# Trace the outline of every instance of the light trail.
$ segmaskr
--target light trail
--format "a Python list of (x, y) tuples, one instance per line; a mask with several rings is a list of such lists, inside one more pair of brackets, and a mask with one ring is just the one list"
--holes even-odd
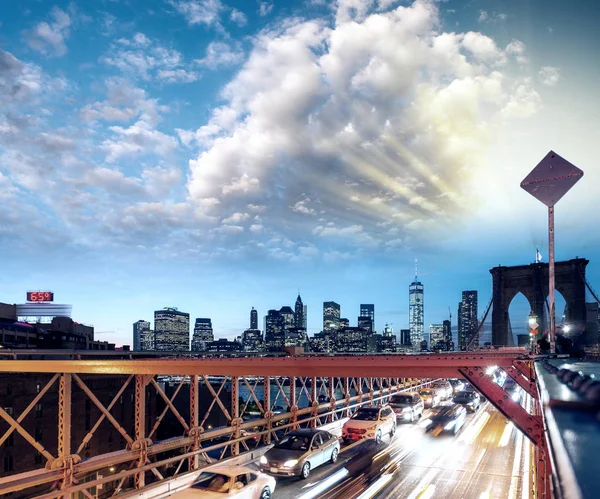
[(355, 499), (370, 499), (378, 493), (392, 478), (393, 474), (385, 474), (387, 475), (382, 475), (379, 479), (372, 484), (360, 495)]
[(473, 421), (467, 428), (459, 440), (469, 444), (473, 444), (487, 423), (490, 419), (490, 414), (486, 411), (476, 418)]
[(435, 491), (436, 487), (435, 485), (431, 484), (429, 484), (417, 497), (417, 499), (430, 499), (433, 495)]
[(514, 428), (514, 424), (510, 421), (506, 426), (503, 432), (497, 447), (506, 447), (508, 444), (512, 435), (512, 433)]
[(298, 499), (313, 499), (317, 497), (331, 487), (346, 477), (349, 473), (346, 468), (342, 468), (309, 491), (299, 497)]

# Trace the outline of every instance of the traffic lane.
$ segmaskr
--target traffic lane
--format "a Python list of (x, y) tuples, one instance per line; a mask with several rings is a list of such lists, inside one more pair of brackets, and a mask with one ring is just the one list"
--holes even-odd
[[(365, 440), (348, 445), (342, 445), (338, 462), (334, 465), (323, 465), (313, 470), (307, 480), (301, 480), (297, 478), (278, 478), (277, 487), (277, 497), (288, 498), (297, 498), (317, 487), (339, 470), (348, 467), (353, 474), (359, 475), (355, 462), (361, 447)], [(398, 453), (407, 451), (416, 445), (420, 436), (424, 435), (424, 430), (421, 426), (422, 421), (427, 419), (431, 411), (426, 409), (421, 420), (415, 424), (403, 423), (398, 424), (394, 438), (390, 440), (389, 436), (384, 436), (381, 448), (382, 455), (377, 461), (384, 466), (386, 462), (385, 455), (390, 452), (394, 452), (394, 458), (398, 459)], [(353, 476), (347, 476), (329, 488), (335, 491), (341, 486), (352, 480)], [(317, 497), (327, 497), (328, 493), (324, 493)]]
[[(359, 457), (360, 450), (365, 441), (363, 440), (347, 445), (343, 444), (336, 465), (326, 464), (314, 469), (306, 480), (302, 480), (298, 478), (277, 478), (277, 482), (276, 497), (284, 499), (296, 499), (321, 484), (338, 471), (350, 466), (352, 461)], [(409, 432), (414, 430), (414, 425), (402, 424), (398, 424), (393, 442), (399, 442)], [(386, 448), (390, 440), (389, 436), (384, 436), (381, 448)]]
[(449, 436), (429, 437), (423, 439), (418, 451), (408, 457), (374, 497), (402, 497), (412, 499), (422, 499), (434, 497), (475, 499), (490, 498), (512, 498), (521, 497), (521, 468), (523, 452), (522, 435), (509, 425), (504, 417), (486, 404), (481, 412), (454, 438)]

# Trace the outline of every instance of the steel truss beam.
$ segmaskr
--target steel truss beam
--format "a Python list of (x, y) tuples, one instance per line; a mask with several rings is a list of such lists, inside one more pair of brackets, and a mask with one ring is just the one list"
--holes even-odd
[(543, 423), (541, 418), (528, 413), (521, 405), (513, 400), (508, 393), (489, 377), (483, 368), (479, 367), (462, 368), (459, 371), (476, 389), (486, 397), (488, 401), (506, 417), (532, 441), (537, 446), (542, 446), (544, 438)]
[[(59, 469), (43, 469), (0, 479), (0, 494), (23, 490), (36, 485), (57, 482), (63, 489), (41, 497), (60, 497), (80, 491), (84, 493), (96, 485), (119, 481), (118, 491), (128, 480), (138, 488), (143, 488), (148, 470), (161, 480), (163, 476), (159, 470), (172, 463), (177, 472), (199, 468), (199, 456), (212, 449), (230, 450), (232, 457), (239, 454), (241, 445), (248, 448), (246, 442), (261, 436), (265, 443), (276, 437), (275, 430), (287, 430), (307, 425), (314, 426), (346, 416), (365, 403), (378, 404), (385, 403), (393, 393), (425, 386), (430, 382), (415, 386), (414, 379), (427, 370), (427, 378), (463, 376), (469, 379), (506, 415), (527, 433), (530, 424), (532, 437), (539, 439), (536, 424), (541, 422), (540, 417), (528, 419), (511, 405), (519, 406), (484, 374), (485, 366), (498, 365), (508, 370), (514, 368), (526, 373), (526, 365), (519, 365), (514, 355), (457, 354), (442, 356), (371, 356), (310, 358), (297, 360), (292, 358), (258, 359), (228, 359), (212, 364), (221, 372), (231, 367), (231, 361), (240, 361), (247, 376), (255, 370), (301, 369), (311, 377), (297, 377), (287, 374), (271, 375), (262, 375), (263, 398), (256, 391), (259, 381), (253, 373), (253, 380), (227, 372), (216, 392), (201, 365), (205, 359), (195, 359), (193, 372), (188, 360), (76, 361), (62, 364), (63, 374), (55, 376), (44, 392), (60, 377), (60, 406), (63, 416), (67, 416), (70, 403), (70, 378), (75, 381), (100, 410), (101, 415), (91, 434), (103, 419), (108, 419), (127, 441), (127, 448), (107, 455), (93, 457), (83, 462), (62, 463)], [(130, 437), (110, 413), (119, 394), (105, 408), (77, 374), (100, 372), (104, 374), (130, 374), (120, 392), (135, 378), (135, 439)], [(185, 430), (185, 436), (162, 441), (151, 441), (157, 425), (150, 434), (146, 425), (145, 407), (148, 385), (152, 385)], [(246, 422), (242, 418), (244, 409), (240, 407), (239, 391), (240, 381), (250, 391), (244, 406), (252, 399), (259, 408), (262, 418)], [(185, 375), (170, 398), (160, 389), (155, 376), (164, 373), (173, 374), (177, 367), (177, 373)], [(184, 420), (175, 407), (174, 402), (186, 380), (190, 382), (189, 398), (190, 410), (189, 422)], [(205, 430), (203, 426), (216, 404), (229, 423), (223, 428)], [(202, 421), (198, 412), (198, 386), (202, 381), (213, 399)], [(41, 362), (9, 361), (0, 364), (0, 372), (6, 370), (5, 363), (14, 366), (10, 371), (36, 372)], [(120, 466), (118, 476), (107, 476), (84, 484), (76, 481), (109, 466)], [(220, 395), (229, 382), (231, 386), (230, 410), (221, 402)], [(59, 457), (70, 456), (66, 428), (61, 434), (62, 444)], [(281, 414), (273, 414), (279, 396), (287, 403), (288, 410)], [(0, 416), (8, 422), (13, 431), (24, 432), (18, 422), (6, 417), (0, 407)], [(351, 373), (361, 372), (366, 377), (342, 376), (352, 359)], [(48, 454), (48, 460), (59, 466), (60, 461)], [(278, 394), (273, 397), (270, 389), (275, 383)], [(228, 441), (214, 442), (214, 438), (229, 437)], [(324, 393), (328, 398), (321, 404), (318, 399)], [(285, 376), (289, 381), (289, 386), (277, 376)], [(44, 372), (53, 364), (45, 364), (40, 369)], [(40, 444), (32, 439), (34, 447), (39, 450)], [(383, 369), (387, 375), (377, 375)], [(162, 420), (164, 412), (156, 418)]]

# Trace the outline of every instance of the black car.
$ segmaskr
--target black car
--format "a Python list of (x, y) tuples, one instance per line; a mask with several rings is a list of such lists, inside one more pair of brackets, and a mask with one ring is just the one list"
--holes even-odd
[(433, 412), (428, 421), (427, 432), (431, 432), (435, 437), (443, 432), (450, 432), (456, 435), (466, 422), (466, 409), (460, 405), (452, 405), (450, 406), (442, 406), (433, 409)]
[(454, 394), (461, 391), (465, 388), (465, 384), (462, 380), (458, 379), (449, 379), (449, 381), (453, 389)]
[(453, 402), (460, 405), (465, 407), (467, 411), (471, 411), (474, 412), (478, 410), (481, 404), (481, 399), (480, 395), (476, 392), (472, 391), (461, 391), (456, 394), (453, 398)]
[(421, 417), (424, 409), (424, 404), (421, 396), (417, 393), (403, 393), (394, 395), (391, 397), (388, 404), (392, 409), (396, 415), (397, 421), (404, 421), (413, 422)]

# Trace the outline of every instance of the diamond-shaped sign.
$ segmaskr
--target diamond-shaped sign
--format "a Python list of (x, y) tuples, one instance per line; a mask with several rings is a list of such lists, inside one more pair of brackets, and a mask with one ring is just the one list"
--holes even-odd
[(548, 207), (553, 206), (558, 202), (583, 175), (583, 171), (578, 168), (551, 150), (538, 164), (521, 183), (521, 187)]

